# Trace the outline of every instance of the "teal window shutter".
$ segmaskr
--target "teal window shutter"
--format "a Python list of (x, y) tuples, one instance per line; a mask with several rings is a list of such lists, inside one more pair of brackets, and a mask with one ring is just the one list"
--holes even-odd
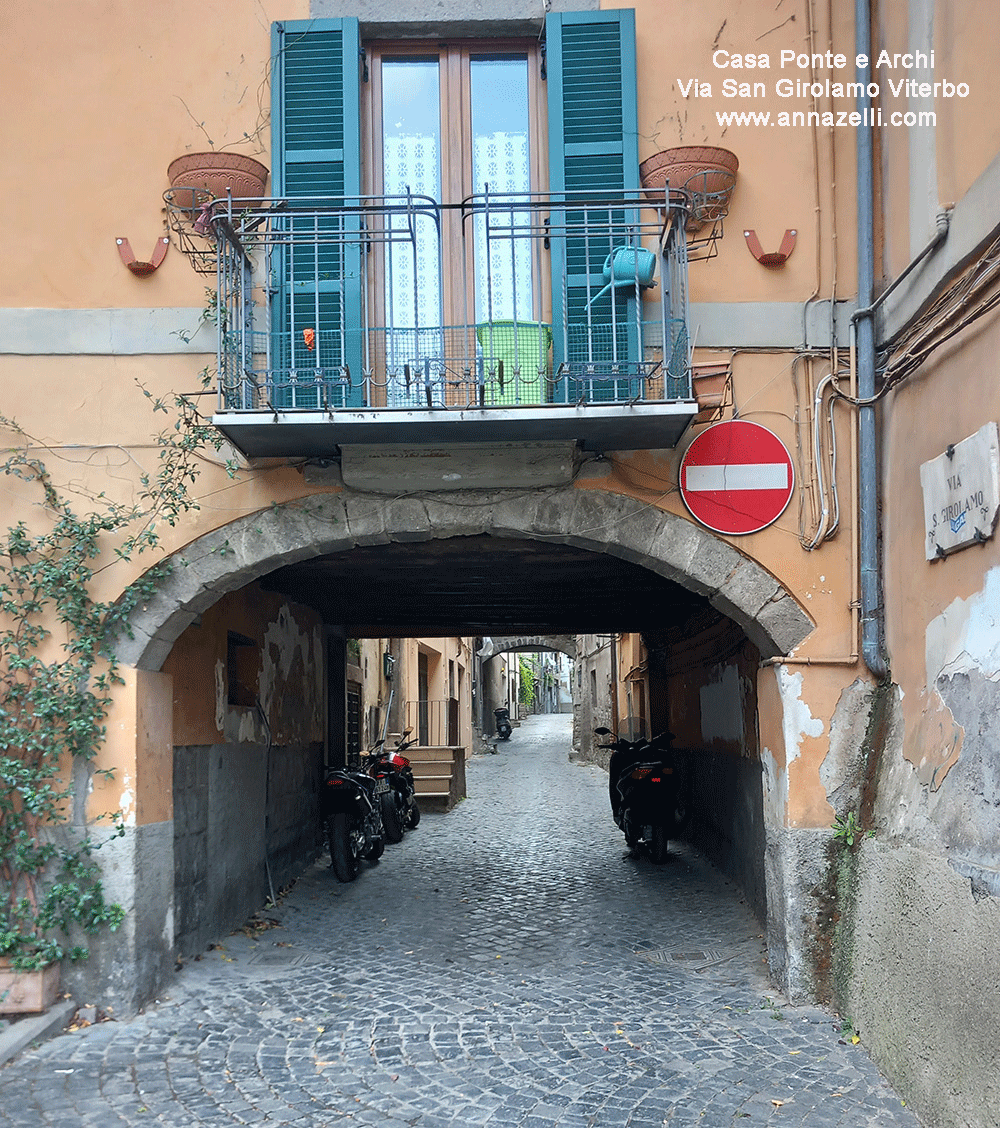
[(319, 206), (323, 197), (346, 197), (348, 206), (321, 217), (292, 215), (274, 222), (285, 222), (291, 238), (276, 262), (272, 314), (273, 404), (293, 408), (361, 406), (363, 397), (362, 261), (356, 197), (361, 195), (360, 88), (360, 39), (357, 18), (288, 21), (272, 25), (272, 153), (274, 193), (278, 198)]
[[(619, 10), (553, 13), (546, 18), (550, 190), (554, 193), (610, 193), (639, 189), (634, 10)], [(588, 301), (602, 288), (604, 263), (609, 251), (608, 222), (624, 231), (628, 218), (625, 213), (592, 215), (570, 210), (566, 213), (570, 225), (603, 224), (604, 241), (575, 235), (552, 241), (554, 359), (557, 365), (564, 361), (641, 359), (634, 320), (635, 298), (622, 290), (614, 290), (588, 308)], [(611, 301), (617, 304), (612, 318)]]

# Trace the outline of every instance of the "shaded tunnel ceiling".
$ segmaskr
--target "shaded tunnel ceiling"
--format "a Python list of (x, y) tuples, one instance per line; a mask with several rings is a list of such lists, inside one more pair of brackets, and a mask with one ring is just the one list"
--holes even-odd
[(704, 598), (640, 566), (609, 555), (552, 542), (477, 536), (370, 546), (303, 561), (277, 570), (261, 580), (264, 587), (317, 610), (328, 624), (346, 627), (350, 637), (599, 633), (629, 631), (676, 631), (688, 623), (720, 619)]

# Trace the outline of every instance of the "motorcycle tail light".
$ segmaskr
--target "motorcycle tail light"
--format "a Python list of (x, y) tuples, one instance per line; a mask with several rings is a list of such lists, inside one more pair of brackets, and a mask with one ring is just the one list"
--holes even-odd
[(656, 783), (661, 783), (662, 781), (662, 777), (660, 776), (654, 776), (656, 777), (651, 777), (651, 782)]
[(327, 780), (327, 786), (337, 786), (344, 785), (345, 781), (338, 778)]

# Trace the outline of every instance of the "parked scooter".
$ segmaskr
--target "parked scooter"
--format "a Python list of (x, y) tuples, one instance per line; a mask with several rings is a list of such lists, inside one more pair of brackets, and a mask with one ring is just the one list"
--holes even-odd
[(358, 876), (362, 857), (376, 862), (385, 850), (385, 835), (381, 813), (380, 795), (389, 789), (388, 782), (374, 779), (363, 770), (355, 768), (338, 768), (327, 771), (322, 792), (322, 814), (327, 830), (332, 866), (339, 882), (351, 882)]
[(417, 738), (405, 739), (412, 730), (408, 729), (392, 749), (386, 749), (383, 739), (366, 754), (365, 763), (369, 775), (376, 780), (379, 801), (386, 840), (390, 843), (397, 843), (402, 840), (404, 829), (416, 828), (420, 820), (420, 811), (415, 798), (415, 786), (410, 760), (402, 753), (417, 742)]
[(510, 738), (512, 731), (509, 709), (502, 707), (494, 710), (497, 736), (502, 740), (506, 741)]
[[(645, 850), (656, 865), (666, 859), (669, 839), (678, 835), (688, 819), (689, 803), (687, 780), (677, 765), (671, 751), (672, 737), (671, 733), (663, 733), (650, 739), (627, 740), (619, 737), (601, 747), (613, 749), (609, 769), (609, 791), (614, 820), (625, 836), (627, 846), (634, 851)], [(601, 736), (612, 735), (608, 728), (597, 728), (594, 732)]]

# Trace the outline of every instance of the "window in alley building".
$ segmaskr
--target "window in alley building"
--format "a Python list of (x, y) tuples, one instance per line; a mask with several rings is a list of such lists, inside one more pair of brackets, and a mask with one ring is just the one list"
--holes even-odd
[(259, 665), (259, 649), (251, 639), (237, 632), (229, 631), (227, 635), (227, 664), (228, 704), (241, 707), (253, 707), (257, 700), (257, 684)]

